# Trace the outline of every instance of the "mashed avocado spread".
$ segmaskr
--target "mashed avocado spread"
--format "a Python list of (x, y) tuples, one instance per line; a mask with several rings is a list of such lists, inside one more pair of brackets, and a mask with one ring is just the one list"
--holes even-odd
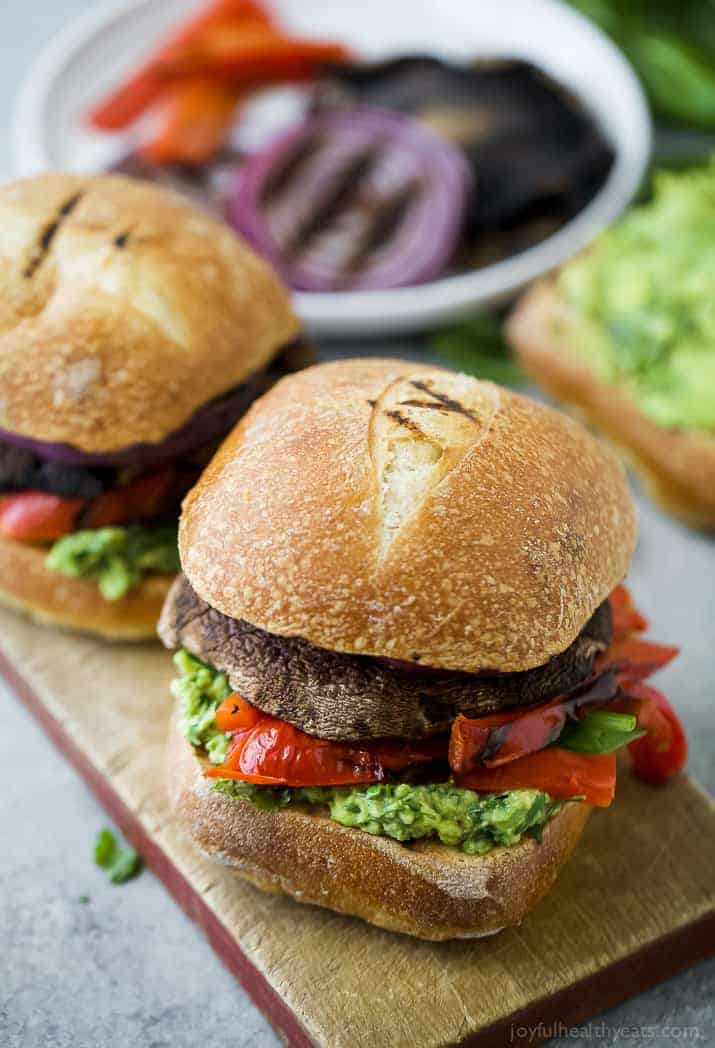
[(708, 432), (715, 430), (715, 156), (707, 167), (683, 173), (661, 173), (656, 177), (654, 197), (650, 202), (633, 210), (595, 242), (592, 248), (564, 268), (559, 278), (561, 292), (576, 316), (572, 348), (584, 356), (602, 380), (624, 386), (645, 414), (664, 427)]
[[(468, 854), (484, 854), (494, 847), (515, 845), (526, 835), (539, 837), (544, 826), (562, 805), (540, 790), (522, 789), (496, 794), (482, 794), (455, 786), (451, 781), (432, 784), (395, 783), (356, 786), (293, 788), (262, 786), (223, 779), (215, 781), (215, 789), (231, 796), (248, 800), (263, 809), (277, 809), (289, 806), (310, 806), (324, 808), (332, 819), (343, 825), (402, 841), (433, 836), (444, 844), (460, 848)], [(219, 731), (214, 719), (215, 710), (231, 691), (226, 676), (181, 649), (173, 658), (181, 676), (172, 683), (172, 693), (180, 703), (182, 731), (193, 745), (204, 747), (211, 762), (219, 765), (225, 758), (230, 736)]]
[(89, 577), (97, 579), (102, 596), (109, 601), (118, 600), (141, 581), (146, 574), (177, 574), (180, 570), (176, 526), (145, 527), (141, 526), (115, 526), (91, 530), (79, 531), (68, 535), (55, 542), (48, 555), (46, 563), (49, 569), (74, 577)]

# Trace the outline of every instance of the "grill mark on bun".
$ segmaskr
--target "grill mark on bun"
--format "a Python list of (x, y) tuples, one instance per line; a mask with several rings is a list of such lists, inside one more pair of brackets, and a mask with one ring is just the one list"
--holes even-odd
[(426, 435), (420, 428), (417, 423), (403, 415), (397, 410), (385, 411), (386, 416), (394, 420), (400, 425), (404, 426), (412, 432), (419, 439), (429, 439)]
[(55, 216), (43, 229), (22, 275), (28, 279), (32, 278), (49, 254), (53, 243), (62, 225), (71, 214), (83, 196), (83, 192), (77, 192), (67, 199), (58, 210)]
[[(478, 425), (482, 425), (482, 420), (463, 404), (445, 394), (431, 388), (428, 383), (417, 380), (412, 380), (410, 384), (415, 388), (425, 393), (433, 398), (441, 405), (444, 410), (454, 412), (465, 416), (470, 419)], [(434, 405), (428, 404), (422, 404), (418, 406), (431, 407)], [(403, 404), (409, 402), (403, 400)]]
[[(445, 478), (484, 437), (496, 412), (499, 402), (492, 389), (465, 376), (445, 374), (434, 380), (427, 371), (414, 378), (399, 377), (384, 388), (371, 417), (369, 444), (375, 480), (376, 521), (380, 536), (378, 564), (383, 561), (403, 528), (418, 517), (430, 496)], [(421, 392), (425, 397), (414, 398), (414, 390)]]

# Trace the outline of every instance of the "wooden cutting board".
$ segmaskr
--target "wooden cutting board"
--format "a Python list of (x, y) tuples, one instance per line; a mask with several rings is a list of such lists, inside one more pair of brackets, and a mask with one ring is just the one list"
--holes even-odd
[(169, 655), (158, 646), (110, 646), (35, 626), (8, 612), (0, 612), (0, 670), (184, 909), (200, 924), (217, 952), (290, 1045), (329, 1048), (424, 1048), (473, 1042), (481, 1046), (536, 1043), (548, 1035), (551, 1024), (579, 1022), (715, 951), (715, 806), (684, 776), (664, 789), (652, 789), (623, 774), (614, 808), (594, 815), (578, 848), (553, 890), (520, 927), (487, 940), (429, 944), (377, 930), (361, 922), (259, 892), (197, 855), (168, 812), (163, 778), (165, 729), (171, 702), (167, 686), (173, 674)]

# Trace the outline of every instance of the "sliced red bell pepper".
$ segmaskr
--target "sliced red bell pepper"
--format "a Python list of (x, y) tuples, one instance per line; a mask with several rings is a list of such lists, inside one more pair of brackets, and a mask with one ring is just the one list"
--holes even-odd
[(366, 748), (379, 762), (385, 770), (398, 771), (417, 764), (425, 763), (436, 760), (446, 760), (448, 753), (448, 739), (445, 735), (419, 740), (382, 739), (368, 741), (364, 744)]
[(220, 730), (235, 733), (225, 764), (205, 771), (209, 777), (232, 778), (254, 783), (267, 783), (291, 786), (332, 785), (382, 781), (386, 770), (401, 770), (411, 765), (446, 757), (448, 743), (444, 737), (413, 742), (409, 740), (372, 740), (364, 742), (338, 742), (316, 738), (278, 719), (263, 713), (236, 694), (231, 694), (216, 710), (216, 723)]
[(127, 484), (104, 492), (91, 502), (81, 516), (81, 527), (91, 529), (153, 519), (168, 507), (171, 500), (176, 479), (176, 469), (173, 465), (141, 474)]
[(586, 706), (602, 705), (615, 698), (618, 692), (618, 685), (614, 673), (606, 671), (591, 678), (567, 695), (558, 697), (548, 703), (535, 707), (475, 718), (469, 718), (459, 715), (453, 723), (450, 737), (449, 754), (450, 765), (455, 774), (462, 776), (477, 766), (496, 767), (542, 749), (554, 742), (560, 735), (567, 718)]
[(180, 81), (166, 89), (162, 97), (159, 127), (154, 137), (140, 148), (139, 153), (152, 164), (181, 164), (196, 166), (206, 162), (219, 150), (234, 120), (234, 115), (241, 96), (241, 91), (203, 77), (196, 77)]
[(612, 669), (617, 675), (619, 681), (624, 687), (631, 683), (642, 681), (673, 660), (678, 654), (680, 649), (674, 646), (654, 644), (637, 637), (631, 637), (615, 641), (604, 654), (596, 659), (596, 670)]
[(664, 784), (684, 767), (687, 758), (688, 748), (685, 732), (677, 715), (663, 694), (656, 689), (641, 683), (629, 686), (628, 695), (639, 702), (637, 714), (639, 727), (646, 729), (647, 734), (629, 744), (628, 748), (634, 773), (646, 782), (656, 785)]
[(629, 592), (625, 586), (621, 584), (615, 587), (610, 595), (609, 600), (613, 625), (613, 642), (624, 639), (635, 632), (642, 632), (648, 629), (649, 622), (635, 607)]
[(219, 731), (233, 733), (240, 732), (253, 728), (265, 715), (260, 711), (236, 693), (231, 693), (218, 707), (215, 714), (215, 720)]
[(0, 496), (0, 533), (9, 538), (29, 543), (54, 541), (80, 528), (95, 528), (150, 519), (160, 514), (172, 501), (176, 475), (176, 467), (170, 466), (137, 477), (127, 485), (106, 491), (92, 500), (59, 496), (39, 491), (27, 491)]
[(539, 789), (558, 799), (582, 797), (590, 804), (601, 807), (609, 806), (615, 794), (616, 770), (616, 757), (614, 753), (598, 755), (588, 755), (552, 747), (528, 755), (495, 768), (476, 768), (465, 775), (456, 777), (458, 785), (481, 792), (501, 792), (522, 788)]
[(250, 25), (220, 26), (199, 35), (189, 47), (183, 48), (172, 57), (161, 60), (157, 65), (157, 73), (167, 81), (191, 77), (210, 77), (234, 86), (256, 86), (276, 82), (294, 82), (312, 77), (321, 65), (343, 63), (349, 59), (349, 53), (345, 47), (337, 42), (298, 38), (285, 35), (268, 26), (255, 23)]
[(242, 22), (247, 28), (258, 24), (268, 28), (273, 24), (271, 17), (264, 7), (255, 0), (215, 0), (196, 16), (183, 24), (162, 43), (143, 66), (90, 111), (88, 118), (91, 125), (100, 130), (115, 131), (124, 129), (146, 111), (158, 98), (165, 87), (166, 79), (158, 70), (163, 62), (177, 62), (182, 55), (202, 33), (215, 29), (219, 32)]
[(311, 737), (289, 724), (272, 717), (261, 717), (252, 728), (235, 733), (225, 763), (205, 770), (207, 777), (228, 778), (255, 784), (294, 786), (335, 785), (376, 782), (384, 779), (384, 771), (375, 757), (361, 748)]
[(37, 491), (28, 491), (0, 496), (0, 531), (5, 537), (27, 543), (52, 541), (74, 531), (76, 518), (86, 501), (80, 498), (68, 498)]

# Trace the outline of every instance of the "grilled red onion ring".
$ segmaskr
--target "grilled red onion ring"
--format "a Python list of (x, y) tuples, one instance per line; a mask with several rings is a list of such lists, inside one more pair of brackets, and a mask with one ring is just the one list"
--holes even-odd
[(227, 202), (228, 219), (293, 287), (316, 291), (376, 289), (416, 284), (440, 275), (450, 260), (462, 232), (472, 176), (460, 150), (414, 119), (399, 114), (367, 108), (318, 116), (279, 136), (263, 151), (252, 156), (240, 167), (236, 189)]

